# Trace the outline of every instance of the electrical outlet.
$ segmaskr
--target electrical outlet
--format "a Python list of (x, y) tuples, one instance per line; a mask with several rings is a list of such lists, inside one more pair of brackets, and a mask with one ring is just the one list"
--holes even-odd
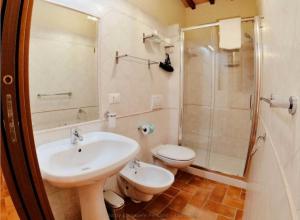
[(151, 102), (151, 109), (153, 110), (160, 109), (162, 108), (162, 104), (163, 96), (161, 95), (152, 95)]
[(120, 93), (110, 93), (109, 96), (109, 104), (116, 104), (120, 103)]

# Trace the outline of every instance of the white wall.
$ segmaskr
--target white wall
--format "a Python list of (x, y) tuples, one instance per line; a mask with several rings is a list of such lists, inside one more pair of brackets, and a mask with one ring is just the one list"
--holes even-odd
[[(288, 114), (286, 109), (272, 109), (267, 105), (262, 103), (260, 128), (259, 135), (266, 132), (267, 138), (265, 144), (260, 144), (260, 148), (255, 155), (251, 167), (251, 171), (249, 179), (249, 189), (247, 195), (245, 219), (250, 220), (296, 220), (300, 219), (300, 193), (299, 189), (300, 183), (300, 116), (299, 108), (297, 114), (293, 116)], [(267, 98), (272, 93), (288, 98), (291, 95), (300, 97), (300, 67), (299, 63), (300, 45), (300, 22), (299, 18), (300, 10), (300, 4), (299, 0), (283, 1), (262, 0), (257, 2), (259, 3), (260, 14), (264, 16), (262, 32), (263, 42), (263, 70), (262, 95)]]
[[(141, 151), (137, 157), (145, 161), (151, 162), (152, 159), (150, 151), (152, 148), (160, 144), (171, 143), (177, 143), (178, 124), (179, 78), (179, 64), (180, 58), (178, 38), (178, 26), (167, 27), (161, 24), (141, 11), (140, 9), (122, 0), (113, 0), (115, 1), (101, 0), (78, 1), (70, 0), (60, 0), (59, 3), (84, 11), (100, 18), (100, 77), (101, 113), (108, 110), (116, 112), (119, 118), (115, 129), (108, 129), (107, 124), (102, 115), (100, 121), (90, 122), (79, 126), (83, 132), (95, 130), (110, 131), (124, 135), (137, 140), (141, 147)], [(175, 47), (170, 55), (175, 69), (174, 73), (167, 73), (159, 69), (157, 65), (152, 65), (150, 70), (145, 63), (131, 61), (125, 58), (119, 61), (118, 65), (115, 64), (115, 51), (119, 50), (121, 54), (126, 53), (137, 56), (160, 61), (164, 59), (165, 50), (162, 45), (158, 45), (150, 42), (143, 44), (142, 39), (143, 32), (150, 34), (154, 29), (159, 31), (165, 36), (171, 37), (175, 42)], [(74, 190), (70, 189), (59, 189), (46, 184), (46, 188), (52, 209), (54, 213), (56, 220), (73, 220), (80, 219), (80, 210), (78, 200), (78, 196)], [(59, 128), (46, 131), (40, 131), (35, 133), (35, 140), (37, 145), (59, 138), (68, 138), (70, 133), (71, 126), (63, 128)], [(163, 109), (151, 112), (151, 106), (150, 102), (152, 94), (162, 94), (164, 98), (163, 101)], [(137, 128), (146, 121), (152, 122), (156, 127), (155, 132), (148, 136), (141, 135)], [(108, 94), (114, 92), (121, 93), (121, 104), (109, 105), (108, 100)], [(117, 184), (113, 176), (106, 184), (106, 188), (111, 188), (117, 190)]]
[(184, 21), (185, 13), (185, 7), (181, 0), (128, 0), (128, 2), (132, 3), (138, 7), (146, 13), (152, 16), (157, 19), (157, 20), (163, 24), (168, 25), (179, 24), (183, 25)]

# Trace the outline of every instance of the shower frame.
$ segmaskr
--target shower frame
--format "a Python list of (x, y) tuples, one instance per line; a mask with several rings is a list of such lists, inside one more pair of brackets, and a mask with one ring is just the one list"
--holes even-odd
[[(250, 110), (252, 116), (252, 120), (250, 136), (247, 155), (246, 159), (246, 163), (244, 168), (243, 177), (236, 176), (224, 173), (219, 171), (213, 170), (203, 167), (197, 166), (193, 166), (203, 170), (212, 172), (240, 179), (241, 178), (247, 178), (251, 161), (252, 154), (251, 153), (256, 142), (257, 128), (258, 127), (259, 113), (260, 108), (259, 104), (260, 100), (261, 84), (261, 69), (262, 61), (261, 63), (262, 55), (261, 28), (261, 16), (256, 16), (254, 17), (246, 17), (241, 19), (242, 22), (254, 22), (254, 53), (255, 57), (254, 62), (254, 71), (255, 81), (254, 98), (253, 103)], [(179, 113), (179, 121), (178, 142), (180, 146), (182, 143), (183, 121), (183, 103), (184, 81), (184, 48), (185, 32), (188, 31), (202, 29), (206, 28), (219, 26), (220, 22), (213, 22), (215, 23), (210, 23), (182, 28), (180, 32), (180, 51), (181, 55), (180, 62), (180, 78)], [(212, 63), (213, 67), (212, 69), (215, 73), (215, 54), (213, 54), (213, 61)]]

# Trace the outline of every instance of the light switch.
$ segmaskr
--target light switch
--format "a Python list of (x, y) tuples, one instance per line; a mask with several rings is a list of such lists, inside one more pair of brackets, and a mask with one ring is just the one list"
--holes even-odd
[(161, 95), (152, 95), (151, 102), (151, 109), (153, 110), (160, 109), (162, 108), (162, 104), (163, 96)]
[(109, 96), (109, 104), (116, 104), (120, 103), (120, 93), (110, 93)]

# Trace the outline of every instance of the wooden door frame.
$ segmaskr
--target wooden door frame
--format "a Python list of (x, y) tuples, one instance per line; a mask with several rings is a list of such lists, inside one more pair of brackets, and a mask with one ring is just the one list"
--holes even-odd
[(11, 197), (21, 220), (54, 220), (42, 179), (38, 164), (33, 134), (30, 109), (29, 94), (28, 66), (30, 29), (33, 0), (0, 0), (1, 12), (1, 42), (2, 46), (1, 51), (1, 120), (1, 166)]

